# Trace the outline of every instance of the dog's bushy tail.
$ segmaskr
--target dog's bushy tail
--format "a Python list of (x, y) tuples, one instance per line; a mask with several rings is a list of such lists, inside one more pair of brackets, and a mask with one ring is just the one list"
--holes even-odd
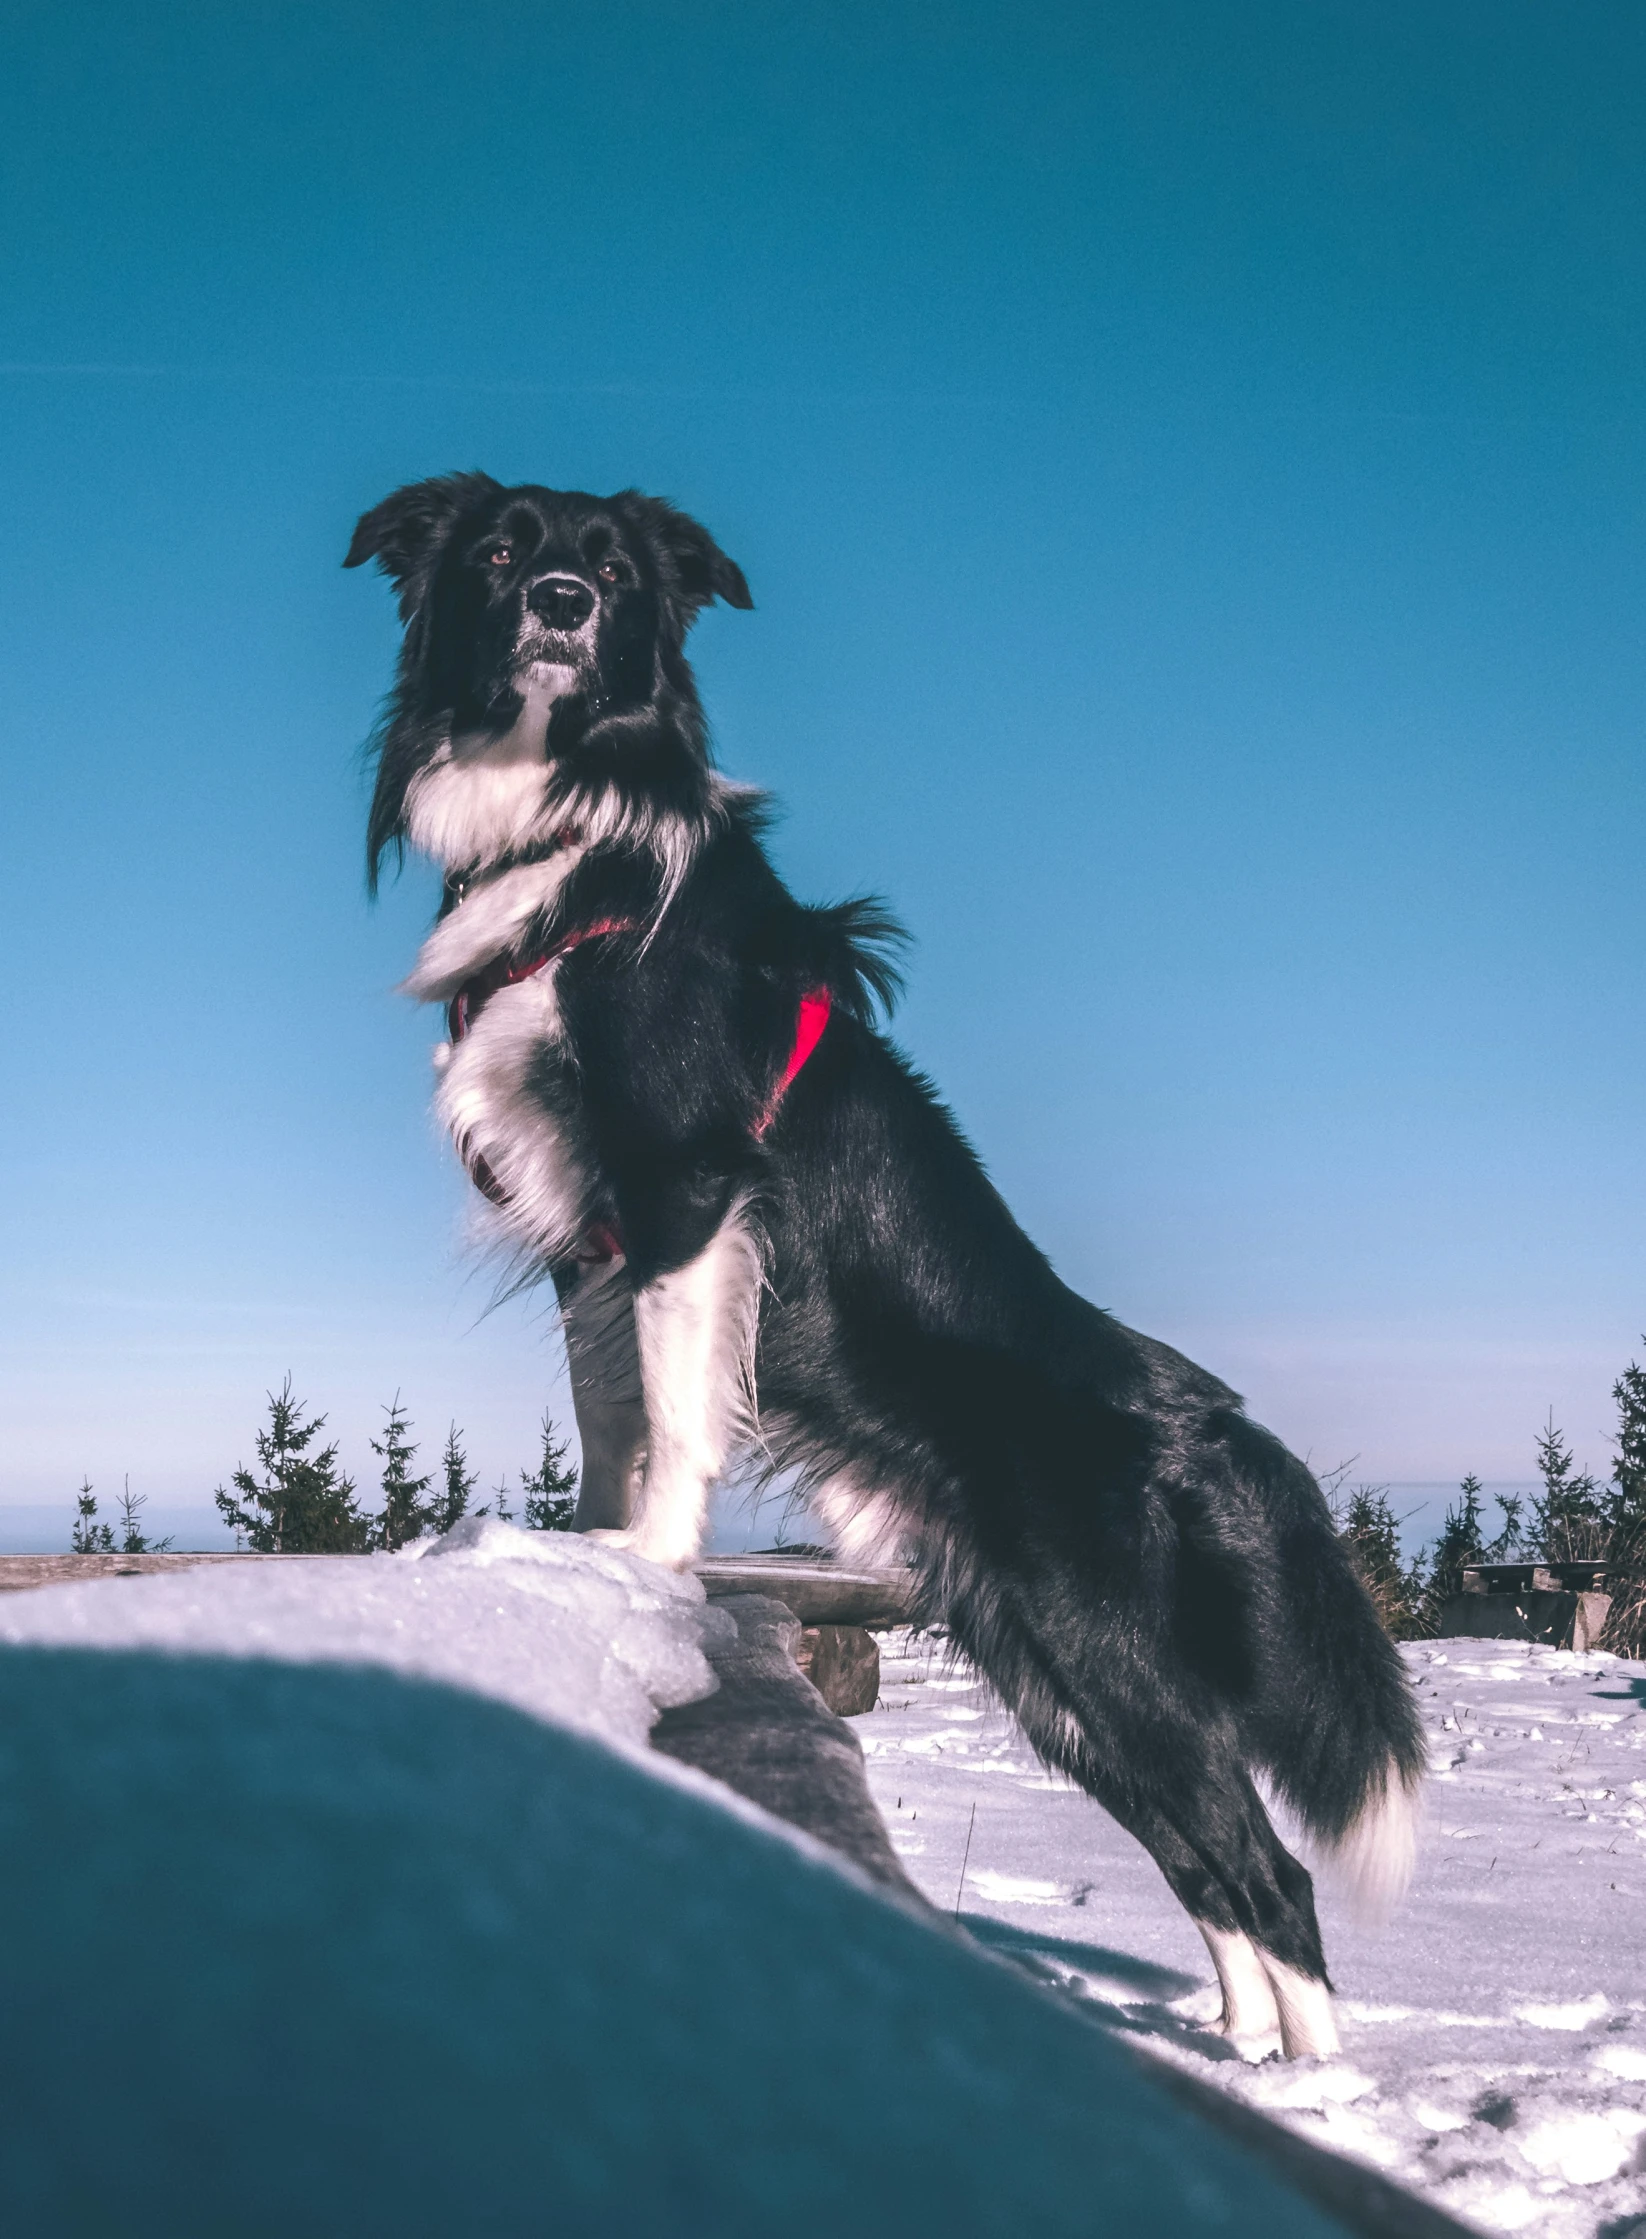
[(1381, 1780), (1375, 1774), (1358, 1816), (1336, 1838), (1315, 1836), (1316, 1859), (1330, 1881), (1341, 1887), (1356, 1916), (1372, 1924), (1384, 1921), (1406, 1891), (1415, 1865), (1420, 1808), (1420, 1773), (1414, 1776), (1404, 1772), (1392, 1754), (1384, 1763)]
[(1413, 1870), (1427, 1747), (1417, 1702), (1403, 1663), (1336, 1533), (1314, 1478), (1288, 1456), (1295, 1479), (1286, 1489), (1294, 1528), (1286, 1533), (1281, 1585), (1283, 1647), (1270, 1688), (1258, 1754), (1278, 1793), (1302, 1824), (1315, 1860), (1362, 1918), (1383, 1919), (1404, 1892)]

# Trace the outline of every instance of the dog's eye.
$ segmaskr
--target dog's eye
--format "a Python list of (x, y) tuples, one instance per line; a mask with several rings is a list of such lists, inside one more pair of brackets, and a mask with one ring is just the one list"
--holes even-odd
[(506, 567), (512, 563), (513, 557), (512, 547), (507, 542), (500, 542), (492, 547), (486, 555), (488, 565), (499, 568)]
[(621, 569), (615, 561), (609, 559), (599, 564), (596, 571), (600, 579), (609, 584), (617, 584), (621, 579)]

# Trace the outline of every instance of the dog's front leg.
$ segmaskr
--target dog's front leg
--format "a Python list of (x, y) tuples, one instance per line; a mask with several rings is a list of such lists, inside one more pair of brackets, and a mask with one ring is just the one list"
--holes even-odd
[(710, 1488), (753, 1419), (752, 1369), (762, 1274), (761, 1251), (746, 1211), (735, 1205), (704, 1249), (682, 1266), (641, 1285), (635, 1293), (634, 1311), (646, 1420), (647, 1461), (634, 1521), (623, 1534), (603, 1534), (652, 1560), (678, 1568), (693, 1560), (701, 1545)]
[(633, 1291), (621, 1260), (584, 1265), (563, 1264), (553, 1269), (565, 1336), (568, 1370), (582, 1453), (582, 1463), (575, 1524), (579, 1531), (626, 1528), (634, 1516), (646, 1458), (647, 1428), (640, 1372)]

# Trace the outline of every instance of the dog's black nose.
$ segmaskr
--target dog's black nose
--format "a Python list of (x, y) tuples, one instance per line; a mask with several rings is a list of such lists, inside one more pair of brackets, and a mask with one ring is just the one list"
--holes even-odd
[(566, 575), (548, 575), (537, 580), (528, 592), (527, 605), (542, 621), (553, 629), (571, 631), (581, 628), (594, 610), (595, 598), (593, 591), (578, 578)]

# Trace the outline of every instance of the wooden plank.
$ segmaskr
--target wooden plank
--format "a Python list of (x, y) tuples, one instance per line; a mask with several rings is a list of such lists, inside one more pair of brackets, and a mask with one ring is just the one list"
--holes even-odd
[(884, 1630), (909, 1621), (914, 1599), (913, 1575), (905, 1570), (847, 1566), (816, 1558), (767, 1554), (701, 1558), (693, 1568), (712, 1593), (747, 1592), (775, 1596), (806, 1626), (842, 1625)]
[[(702, 1558), (694, 1567), (710, 1591), (774, 1593), (807, 1626), (863, 1626), (883, 1630), (908, 1621), (912, 1603), (912, 1579), (906, 1571), (840, 1565), (810, 1557), (756, 1555)], [(223, 1550), (128, 1555), (117, 1553), (0, 1556), (0, 1592), (116, 1575), (136, 1575), (222, 1562), (311, 1560), (324, 1558), (301, 1555), (260, 1555), (249, 1551)]]
[(40, 1586), (78, 1582), (95, 1578), (144, 1574), (225, 1562), (298, 1560), (317, 1559), (303, 1556), (265, 1556), (247, 1551), (174, 1552), (133, 1555), (118, 1553), (25, 1555), (0, 1556), (0, 1592), (29, 1590)]

